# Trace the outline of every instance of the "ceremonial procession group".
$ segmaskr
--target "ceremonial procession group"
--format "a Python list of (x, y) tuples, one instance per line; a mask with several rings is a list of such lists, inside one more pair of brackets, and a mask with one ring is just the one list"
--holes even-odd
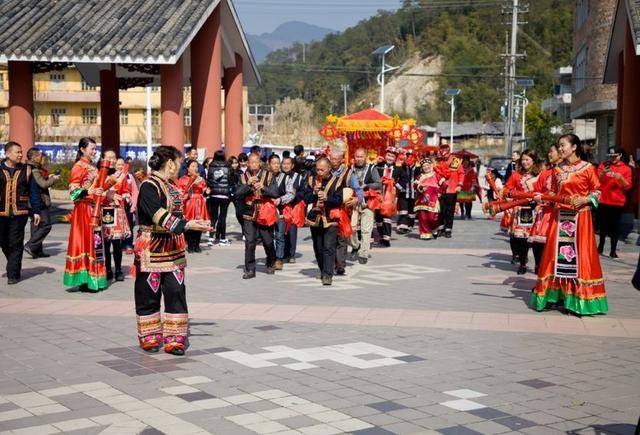
[[(226, 156), (222, 149), (200, 165), (196, 149), (190, 150), (185, 159), (174, 146), (158, 146), (148, 162), (148, 170), (131, 175), (129, 165), (112, 151), (103, 152), (96, 167), (96, 142), (91, 138), (82, 138), (70, 177), (69, 192), (73, 205), (63, 284), (86, 292), (105, 289), (111, 280), (124, 281), (123, 252), (133, 245), (134, 260), (131, 272), (135, 279), (135, 303), (140, 346), (147, 351), (183, 355), (187, 347), (188, 312), (185, 290), (186, 253), (200, 253), (202, 233), (208, 235), (208, 246), (229, 246), (226, 227), (228, 207), (233, 203), (245, 246), (243, 280), (256, 277), (256, 246), (261, 242), (266, 255), (266, 274), (274, 274), (296, 261), (297, 231), (302, 226), (309, 225), (321, 284), (331, 286), (334, 275), (345, 275), (348, 260), (367, 265), (374, 242), (379, 248), (390, 247), (393, 217), (397, 217), (396, 233), (409, 234), (417, 221), (419, 239), (451, 238), (456, 208), (463, 218), (471, 218), (471, 204), (482, 195), (474, 165), (469, 156), (452, 154), (448, 145), (419, 155), (391, 147), (373, 158), (366, 148), (358, 148), (349, 156), (339, 143), (307, 159), (302, 146), (295, 146), (293, 154), (262, 156), (259, 146), (237, 156)], [(546, 167), (532, 150), (523, 152), (505, 184), (491, 171), (486, 175), (495, 201), (484, 205), (492, 215), (504, 211), (501, 226), (509, 232), (513, 262), (519, 263), (519, 275), (527, 272), (528, 249), (532, 247), (538, 279), (531, 297), (531, 307), (540, 311), (556, 304), (577, 315), (606, 314), (607, 298), (597, 250), (603, 251), (605, 237), (611, 237), (611, 256), (615, 258), (620, 202), (632, 184), (631, 171), (617, 150), (598, 169), (584, 159), (582, 144), (575, 135), (565, 135), (549, 151)], [(7, 259), (8, 284), (14, 284), (20, 280), (24, 232), (29, 213), (33, 216), (31, 238), (23, 249), (34, 258), (46, 256), (41, 243), (51, 228), (48, 189), (57, 178), (42, 167), (42, 153), (36, 148), (29, 149), (27, 165), (22, 164), (22, 149), (16, 142), (7, 143), (0, 173), (0, 217), (2, 249)], [(595, 244), (592, 210), (600, 209), (600, 247)], [(164, 311), (161, 315), (161, 300), (164, 296)]]

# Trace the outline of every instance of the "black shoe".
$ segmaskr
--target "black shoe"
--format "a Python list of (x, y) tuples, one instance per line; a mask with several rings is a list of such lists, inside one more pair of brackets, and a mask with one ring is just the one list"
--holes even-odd
[(527, 267), (525, 266), (520, 266), (517, 272), (518, 275), (523, 275), (527, 273)]
[(359, 250), (355, 249), (351, 251), (349, 259), (351, 261), (356, 261), (358, 258), (358, 251)]
[(194, 252), (193, 248), (189, 247), (187, 249), (187, 253), (192, 253)]
[(380, 242), (380, 246), (383, 247), (390, 247), (391, 244), (389, 240), (381, 240)]
[(512, 255), (512, 257), (510, 263), (513, 264), (517, 264), (519, 260), (518, 261), (518, 256), (516, 255)]
[(329, 275), (323, 275), (322, 278), (322, 285), (325, 286), (331, 286), (332, 284), (332, 277)]
[(536, 266), (534, 270), (534, 273), (537, 275), (539, 271), (539, 266)]
[(290, 257), (287, 262), (291, 264), (295, 264), (296, 263), (296, 259), (294, 257)]
[(368, 258), (366, 257), (358, 257), (358, 262), (363, 265), (367, 264), (368, 260)]
[(336, 275), (343, 276), (344, 276), (346, 272), (344, 268), (336, 268)]
[(242, 279), (246, 280), (249, 279), (255, 278), (256, 274), (255, 271), (248, 271), (243, 273)]
[(18, 283), (19, 281), (19, 279), (15, 278), (8, 278), (7, 283), (9, 285), (14, 285)]
[(201, 253), (202, 251), (199, 245), (194, 247), (194, 252), (197, 253)]
[(52, 255), (46, 253), (42, 251), (38, 253), (37, 252), (37, 257), (40, 258), (48, 258)]
[(271, 266), (266, 268), (265, 273), (269, 275), (274, 275), (275, 273), (275, 267)]
[(38, 255), (31, 250), (28, 246), (25, 246), (24, 249), (24, 251), (28, 253), (32, 258), (33, 259), (39, 258), (38, 257)]
[(124, 275), (122, 271), (116, 271), (115, 274), (115, 281), (124, 281), (125, 279)]
[(114, 278), (113, 272), (111, 270), (107, 270), (106, 273), (106, 278), (109, 282), (110, 281)]
[(452, 238), (452, 232), (450, 231), (445, 231), (444, 236), (446, 238)]
[(610, 255), (611, 258), (619, 258), (619, 257), (616, 252), (611, 252)]

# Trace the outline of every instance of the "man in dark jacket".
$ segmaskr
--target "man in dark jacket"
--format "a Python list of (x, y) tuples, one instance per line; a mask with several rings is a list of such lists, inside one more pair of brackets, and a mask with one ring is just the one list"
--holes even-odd
[(224, 151), (219, 150), (214, 153), (213, 161), (208, 168), (207, 178), (207, 191), (208, 195), (207, 202), (208, 209), (211, 221), (211, 227), (215, 229), (215, 233), (211, 233), (207, 244), (210, 246), (217, 244), (221, 246), (228, 246), (232, 243), (226, 239), (226, 225), (227, 213), (230, 202), (231, 194), (231, 170), (226, 161)]
[(21, 163), (23, 156), (21, 145), (15, 142), (11, 141), (4, 145), (5, 158), (0, 164), (0, 246), (7, 260), (6, 268), (8, 285), (18, 284), (21, 276), (24, 236), (24, 230), (31, 211), (35, 227), (40, 224), (40, 189), (31, 175), (31, 168)]
[(263, 199), (268, 198), (274, 199), (278, 197), (278, 190), (273, 178), (269, 172), (261, 168), (260, 156), (252, 153), (249, 158), (247, 171), (241, 177), (236, 192), (236, 198), (244, 203), (243, 216), (243, 231), (245, 238), (245, 261), (243, 279), (255, 278), (256, 268), (255, 252), (258, 236), (261, 237), (266, 256), (266, 274), (275, 274), (274, 268), (276, 257), (274, 239), (274, 226), (259, 225), (256, 221)]
[[(398, 150), (395, 148), (387, 148), (385, 155), (385, 160), (376, 166), (381, 179), (388, 178), (393, 178), (398, 196), (403, 190), (402, 185), (406, 185), (406, 175), (402, 169), (396, 165)], [(378, 210), (375, 215), (375, 220), (380, 238), (380, 246), (385, 247), (389, 247), (391, 243), (392, 226), (392, 222), (391, 218), (383, 217)], [(382, 194), (384, 195), (384, 186)]]
[(51, 256), (43, 251), (43, 241), (50, 232), (52, 227), (52, 223), (50, 211), (51, 201), (49, 189), (61, 176), (54, 174), (49, 175), (44, 166), (45, 157), (39, 148), (33, 147), (27, 153), (28, 165), (31, 170), (31, 175), (40, 190), (40, 200), (41, 204), (40, 213), (40, 225), (36, 226), (32, 220), (31, 225), (31, 233), (29, 241), (25, 245), (24, 250), (33, 258), (45, 258)]

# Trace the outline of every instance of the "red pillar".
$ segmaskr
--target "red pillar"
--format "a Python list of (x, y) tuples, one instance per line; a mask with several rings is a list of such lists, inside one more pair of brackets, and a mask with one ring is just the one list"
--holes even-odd
[(174, 146), (182, 151), (184, 148), (184, 129), (183, 106), (183, 62), (181, 57), (176, 64), (170, 65), (161, 65), (160, 69), (161, 77), (161, 128), (162, 144)]
[(624, 84), (624, 49), (619, 53), (618, 66), (617, 100), (616, 118), (615, 133), (615, 143), (618, 147), (622, 142), (622, 124), (623, 106)]
[(35, 145), (35, 136), (33, 111), (34, 107), (33, 98), (33, 76), (30, 62), (16, 61), (8, 61), (8, 67), (9, 89), (9, 110), (10, 124), (9, 139), (18, 143), (22, 146), (25, 157), (27, 150)]
[(621, 125), (622, 132), (620, 145), (628, 152), (635, 154), (636, 143), (637, 139), (640, 135), (640, 83), (638, 79), (640, 76), (640, 58), (636, 54), (635, 48), (631, 34), (628, 19), (627, 21), (625, 50), (624, 53), (624, 68), (622, 106), (624, 110), (622, 114)]
[(217, 7), (194, 38), (191, 44), (192, 126), (192, 143), (195, 147), (206, 149), (206, 155), (211, 156), (213, 152), (221, 148), (222, 138), (222, 114), (221, 95), (222, 44), (220, 28), (220, 7)]
[(227, 156), (237, 155), (241, 153), (244, 138), (243, 123), (243, 60), (240, 55), (235, 54), (235, 67), (231, 68), (225, 69), (224, 74), (225, 104), (225, 148)]
[(103, 151), (112, 150), (118, 155), (120, 151), (120, 136), (119, 113), (119, 92), (115, 66), (112, 64), (109, 69), (100, 70), (100, 105), (101, 127), (101, 142)]

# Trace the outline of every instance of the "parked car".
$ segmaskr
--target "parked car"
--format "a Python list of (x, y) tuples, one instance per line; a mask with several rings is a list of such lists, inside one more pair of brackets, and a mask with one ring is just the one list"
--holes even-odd
[(507, 168), (511, 162), (511, 158), (504, 156), (494, 156), (496, 157), (491, 157), (488, 164), (488, 168), (493, 169), (500, 177), (504, 181), (507, 169)]

